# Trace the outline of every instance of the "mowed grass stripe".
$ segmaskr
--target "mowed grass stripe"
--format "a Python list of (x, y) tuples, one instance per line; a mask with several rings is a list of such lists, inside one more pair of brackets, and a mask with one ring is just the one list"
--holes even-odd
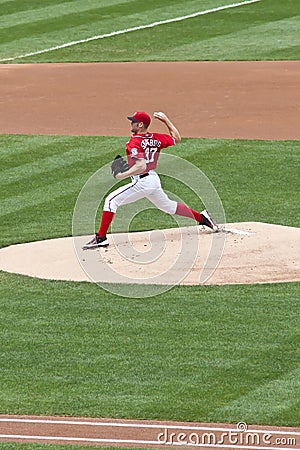
[[(9, 244), (9, 236), (13, 233), (16, 242), (24, 242), (44, 238), (50, 232), (49, 236), (56, 237), (71, 234), (73, 208), (78, 194), (91, 174), (99, 168), (95, 166), (95, 161), (99, 161), (99, 154), (104, 165), (112, 160), (116, 150), (125, 140), (121, 138), (83, 137), (83, 139), (70, 136), (20, 136), (0, 136), (1, 148), (0, 152), (2, 169), (0, 178), (1, 206), (0, 214), (3, 244)], [(22, 226), (20, 231), (19, 221), (22, 217)], [(27, 151), (20, 152), (20, 148)], [(3, 155), (1, 149), (5, 150)]]
[[(32, 179), (46, 174), (50, 172), (69, 169), (74, 165), (82, 164), (85, 159), (90, 159), (91, 157), (89, 153), (85, 152), (83, 148), (71, 148), (73, 149), (55, 152), (51, 155), (47, 156), (47, 153), (35, 158), (35, 160), (31, 162), (26, 162), (2, 171), (1, 172), (1, 177), (0, 182), (1, 186), (6, 186), (13, 183), (18, 183), (24, 179)], [(46, 145), (44, 149), (46, 152), (48, 148), (50, 154), (51, 152), (50, 145)]]
[(68, 194), (72, 194), (76, 197), (76, 193), (79, 193), (83, 180), (71, 178), (64, 178), (63, 181), (54, 182), (50, 182), (46, 176), (43, 181), (43, 186), (41, 187), (34, 186), (32, 189), (28, 189), (25, 193), (21, 193), (15, 196), (7, 196), (5, 199), (1, 200), (1, 217), (14, 213), (23, 209), (30, 208), (48, 203), (55, 199), (64, 197)]
[(86, 160), (93, 160), (93, 158), (100, 155), (105, 160), (110, 161), (110, 154), (113, 150), (115, 146), (124, 146), (127, 138), (113, 137), (101, 137), (85, 136), (82, 140), (80, 137), (66, 136), (56, 136), (4, 135), (0, 135), (0, 157), (2, 170), (0, 182), (4, 184), (19, 180), (25, 176), (30, 177), (36, 174), (43, 173), (49, 169), (58, 169), (62, 167), (66, 164), (76, 163), (81, 164)]
[[(252, 423), (258, 415), (263, 415), (270, 424), (274, 419), (274, 409), (278, 418), (288, 410), (299, 410), (300, 402), (300, 367), (290, 370), (287, 366), (287, 372), (280, 377), (264, 383), (256, 389), (252, 389), (247, 395), (240, 397), (227, 405), (222, 409), (222, 413), (227, 420), (233, 421), (242, 414), (243, 420), (247, 423)], [(281, 355), (282, 363), (286, 360), (289, 361), (294, 356), (290, 353), (293, 351), (296, 359), (299, 349), (299, 342), (295, 339), (291, 339), (290, 346), (285, 345), (284, 350)], [(289, 350), (290, 356), (286, 355)], [(280, 363), (277, 358), (277, 365)]]
[[(44, 36), (43, 41), (47, 42), (47, 37), (49, 33), (49, 42), (59, 42), (60, 37), (66, 35), (76, 37), (78, 32), (84, 32), (89, 34), (83, 36), (87, 38), (90, 34), (90, 27), (95, 28), (95, 24), (100, 28), (101, 17), (100, 8), (90, 10), (80, 14), (74, 13), (70, 13), (62, 17), (58, 16), (49, 19), (45, 17), (43, 20), (33, 21), (24, 25), (23, 24), (7, 27), (3, 27), (0, 31), (0, 38), (2, 45), (11, 42), (13, 36), (15, 41), (25, 39), (29, 37), (33, 37)], [(67, 29), (71, 29), (72, 33), (67, 33)]]
[(16, 170), (21, 166), (36, 161), (42, 160), (51, 156), (58, 155), (67, 150), (73, 146), (72, 137), (68, 139), (64, 136), (53, 136), (50, 138), (45, 136), (25, 135), (0, 135), (0, 154), (2, 171), (1, 175), (5, 173), (4, 171), (9, 169)]
[[(297, 60), (297, 29), (294, 24), (298, 21), (292, 0), (288, 0), (284, 5), (277, 2), (276, 7), (267, 0), (254, 4), (189, 19), (179, 23), (173, 23), (156, 27), (150, 30), (146, 29), (132, 32), (130, 36), (126, 34), (80, 44), (73, 47), (60, 49), (41, 55), (28, 57), (25, 61), (34, 61), (45, 62), (54, 59), (64, 61), (113, 61), (181, 60), (221, 60), (272, 59), (280, 49), (283, 53), (285, 47), (288, 58)], [(262, 43), (266, 38), (268, 46), (264, 47)], [(145, 43), (143, 47), (139, 46), (140, 41)]]
[[(69, 164), (65, 164), (60, 167), (54, 166), (49, 166), (38, 172), (26, 177), (21, 177), (10, 182), (5, 182), (0, 184), (1, 194), (0, 193), (1, 203), (1, 215), (7, 214), (23, 205), (24, 208), (37, 202), (39, 193), (43, 199), (41, 203), (45, 200), (44, 193), (52, 189), (52, 199), (60, 192), (60, 187), (62, 194), (73, 194), (74, 198), (74, 202), (80, 190), (84, 185), (88, 174), (84, 174), (82, 169), (78, 174), (78, 164), (75, 162)], [(66, 181), (64, 188), (60, 185)], [(65, 189), (70, 185), (69, 192)], [(82, 166), (84, 166), (84, 162), (81, 162)], [(73, 183), (73, 189), (71, 186)], [(15, 202), (15, 208), (13, 205)]]
[[(264, 10), (263, 2), (248, 7), (238, 8), (227, 11), (221, 11), (212, 15), (196, 18), (192, 18), (180, 28), (180, 44), (177, 39), (178, 29), (178, 24), (169, 24), (167, 31), (162, 27), (157, 27), (149, 36), (146, 30), (136, 31), (132, 44), (132, 52), (138, 59), (145, 60), (149, 58), (157, 61), (161, 60), (208, 59), (230, 59), (227, 55), (234, 51), (234, 59), (247, 59), (246, 55), (251, 51), (251, 57), (261, 51), (267, 52), (261, 44), (262, 40), (269, 42), (272, 50), (282, 45), (282, 40), (292, 46), (297, 42), (293, 37), (297, 32), (296, 24), (300, 21), (291, 10), (280, 11), (276, 10), (272, 11), (267, 15)], [(118, 36), (118, 48), (125, 50), (126, 44), (126, 36)], [(106, 41), (101, 43), (100, 53), (105, 52), (110, 43)], [(147, 41), (147, 46), (140, 52), (137, 43), (140, 41)], [(88, 52), (88, 43), (81, 49)], [(95, 48), (98, 43), (91, 43)]]
[[(0, 24), (1, 28), (5, 28), (14, 27), (31, 23), (36, 22), (44, 21), (55, 18), (63, 18), (70, 15), (70, 13), (75, 14), (81, 14), (84, 12), (92, 11), (89, 13), (92, 14), (94, 10), (100, 11), (102, 8), (115, 6), (125, 2), (122, 0), (101, 0), (101, 7), (99, 7), (99, 0), (88, 0), (83, 2), (82, 0), (76, 0), (71, 2), (69, 1), (65, 3), (57, 2), (56, 4), (44, 5), (42, 8), (40, 0), (37, 8), (26, 8), (26, 10), (20, 11), (19, 9), (12, 13), (7, 12), (3, 6), (3, 9), (6, 14), (0, 15)], [(68, 17), (66, 17), (67, 21)]]
[[(0, 47), (0, 54), (1, 58), (17, 56), (28, 52), (41, 50), (75, 41), (134, 27), (138, 25), (147, 25), (154, 22), (187, 15), (199, 11), (199, 3), (194, 1), (186, 2), (183, 6), (179, 1), (171, 5), (161, 6), (161, 2), (155, 1), (151, 5), (138, 2), (134, 2), (134, 9), (129, 8), (127, 4), (122, 4), (115, 6), (93, 8), (79, 14), (74, 12), (71, 9), (69, 14), (52, 18), (47, 17), (43, 20), (36, 21), (35, 16), (32, 17), (32, 22), (25, 24), (14, 25), (10, 27), (3, 27), (0, 31), (0, 42), (6, 46)], [(226, 0), (207, 0), (201, 3), (201, 10), (231, 4)], [(36, 42), (37, 37), (39, 43), (37, 48)], [(151, 30), (147, 32), (151, 36)], [(56, 13), (59, 14), (59, 8)]]
[[(276, 56), (284, 55), (284, 51), (296, 53), (300, 54), (300, 41), (295, 40), (294, 37), (299, 29), (299, 17), (293, 17), (285, 19), (266, 23), (256, 26), (239, 27), (238, 25), (228, 29), (228, 33), (218, 36), (208, 37), (214, 33), (207, 29), (206, 38), (191, 42), (184, 43), (178, 47), (169, 50), (167, 58), (175, 60), (179, 58), (193, 59), (195, 54), (201, 55), (205, 54), (207, 60), (224, 60), (224, 48), (235, 48), (234, 58), (237, 60), (245, 60), (245, 48), (249, 59), (276, 59)], [(155, 54), (155, 60), (166, 60), (166, 53), (164, 49)], [(265, 45), (257, 45), (258, 41), (263, 42)], [(240, 46), (235, 46), (238, 41)], [(209, 20), (206, 26), (209, 27)], [(183, 36), (183, 42), (185, 41)]]
[(129, 138), (114, 137), (88, 136), (81, 137), (77, 136), (53, 135), (26, 135), (18, 134), (14, 135), (2, 134), (0, 137), (0, 155), (1, 167), (4, 169), (15, 168), (24, 164), (28, 163), (28, 159), (33, 160), (42, 160), (50, 156), (59, 155), (72, 149), (82, 151), (80, 159), (87, 157), (91, 158), (95, 155), (101, 155), (101, 158), (106, 156), (109, 158), (107, 152), (117, 145), (125, 144)]
[(51, 141), (45, 140), (41, 135), (0, 134), (0, 159), (2, 168), (16, 167), (19, 163), (23, 164), (23, 161), (27, 162), (26, 157), (27, 159), (26, 153), (35, 154), (35, 157), (39, 157), (40, 154), (43, 154), (43, 148), (46, 147), (48, 152), (50, 145), (54, 145), (59, 153), (59, 145), (65, 141), (66, 137), (64, 136), (51, 136)]
[[(41, 8), (41, 0), (25, 0), (27, 1), (19, 0), (1, 0), (0, 2), (3, 6), (1, 7), (0, 14), (12, 14), (24, 11), (30, 11)], [(65, 3), (70, 3), (70, 0), (47, 0), (42, 2), (44, 4), (50, 1), (51, 1), (51, 5), (58, 5), (56, 6), (62, 5)]]
[[(79, 36), (79, 38), (90, 37), (94, 34), (101, 34), (116, 31), (122, 28), (128, 28), (140, 24), (141, 20), (145, 23), (150, 23), (155, 20), (168, 19), (173, 12), (171, 7), (161, 7), (161, 2), (154, 1), (151, 5), (139, 2), (132, 2), (129, 6), (125, 3), (121, 3), (116, 5), (108, 3), (108, 6), (100, 6), (96, 4), (91, 7), (82, 10), (80, 14), (70, 5), (65, 11), (63, 15), (60, 14), (60, 7), (52, 8), (48, 17), (47, 12), (48, 8), (39, 9), (40, 12), (36, 18), (35, 11), (31, 11), (31, 21), (29, 12), (25, 23), (13, 24), (9, 27), (5, 26), (0, 30), (1, 43), (9, 42), (13, 36), (19, 39), (32, 35), (36, 35), (74, 28), (81, 32), (80, 26), (89, 25), (89, 36)], [(181, 9), (176, 9), (176, 13), (183, 13), (186, 15), (191, 10), (187, 4), (183, 7), (181, 3)], [(207, 5), (216, 3), (217, 0), (203, 2)], [(220, 0), (221, 3), (227, 4), (225, 0)], [(191, 12), (196, 12), (193, 8)]]

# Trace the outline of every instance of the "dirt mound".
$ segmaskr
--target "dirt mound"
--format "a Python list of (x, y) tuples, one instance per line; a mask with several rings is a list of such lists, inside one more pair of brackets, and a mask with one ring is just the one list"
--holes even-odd
[(201, 227), (189, 227), (133, 233), (124, 233), (109, 235), (110, 247), (91, 250), (81, 250), (82, 245), (88, 240), (90, 236), (70, 237), (9, 246), (0, 250), (0, 270), (46, 279), (127, 283), (196, 285), (201, 284), (232, 284), (282, 282), (289, 281), (300, 281), (300, 264), (299, 247), (300, 229), (255, 222), (226, 224), (226, 229), (218, 233), (213, 233)]

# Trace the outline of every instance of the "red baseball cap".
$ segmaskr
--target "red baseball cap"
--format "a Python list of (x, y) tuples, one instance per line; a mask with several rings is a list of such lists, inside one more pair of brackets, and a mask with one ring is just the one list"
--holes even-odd
[(141, 122), (146, 126), (148, 127), (151, 121), (151, 119), (149, 115), (145, 112), (136, 112), (131, 116), (127, 117), (130, 121), (137, 122)]

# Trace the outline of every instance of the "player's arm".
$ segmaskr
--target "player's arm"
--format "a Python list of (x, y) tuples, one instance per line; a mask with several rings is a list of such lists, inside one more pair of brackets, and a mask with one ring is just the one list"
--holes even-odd
[(173, 137), (176, 143), (177, 144), (181, 142), (181, 136), (178, 130), (168, 117), (162, 112), (156, 112), (152, 115), (156, 118), (164, 123), (167, 127), (171, 136)]
[(144, 159), (136, 159), (135, 157), (135, 164), (130, 168), (126, 171), (121, 173), (121, 172), (116, 175), (115, 178), (119, 180), (124, 179), (131, 176), (142, 174), (146, 169), (146, 160)]

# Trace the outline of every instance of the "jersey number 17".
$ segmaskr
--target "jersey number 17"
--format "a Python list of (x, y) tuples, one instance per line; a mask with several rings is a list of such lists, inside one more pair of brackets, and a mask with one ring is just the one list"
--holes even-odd
[(159, 148), (153, 147), (151, 148), (147, 148), (145, 152), (146, 159), (146, 163), (149, 163), (154, 162), (154, 158), (156, 153), (158, 149)]

